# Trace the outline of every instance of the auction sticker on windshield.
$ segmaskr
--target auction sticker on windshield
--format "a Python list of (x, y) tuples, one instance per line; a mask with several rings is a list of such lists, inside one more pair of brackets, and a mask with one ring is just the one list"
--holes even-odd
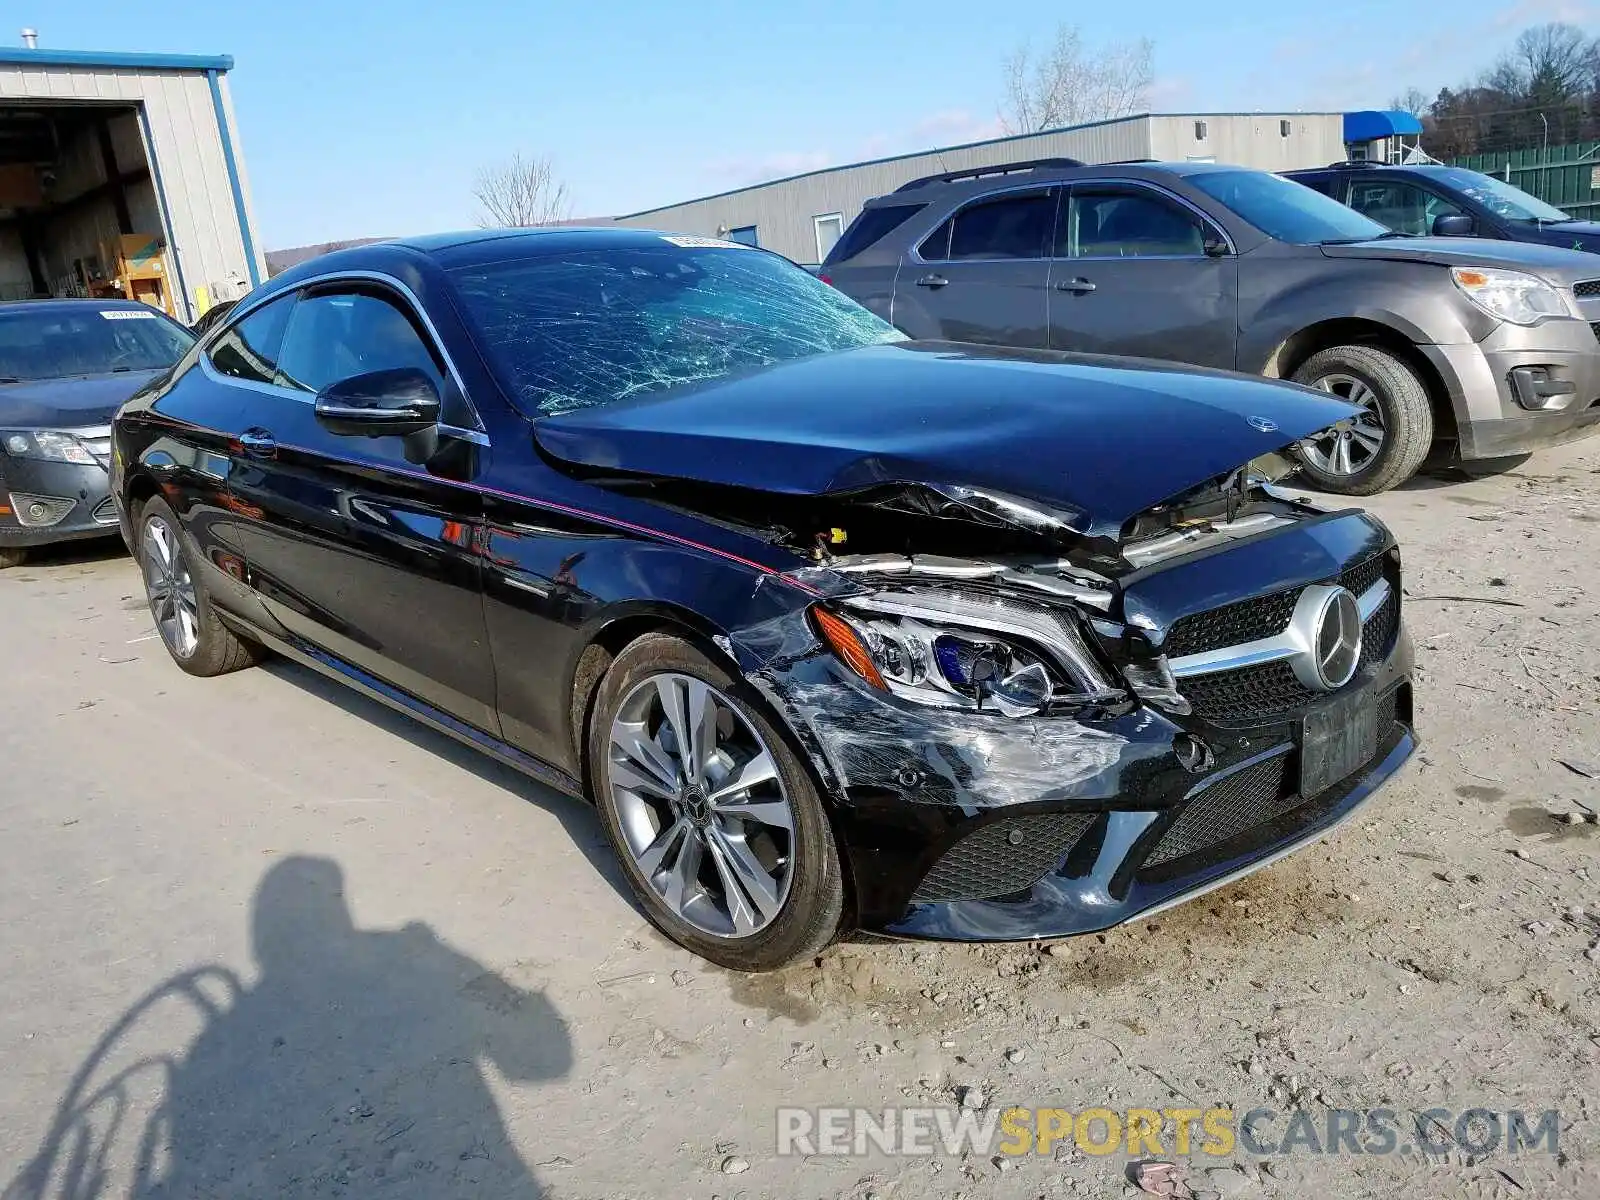
[(745, 249), (751, 248), (745, 245), (720, 239), (701, 236), (683, 235), (661, 235), (663, 240), (680, 247), (693, 248), (722, 248)]
[(105, 320), (155, 319), (155, 313), (151, 311), (127, 310), (100, 310), (99, 315)]

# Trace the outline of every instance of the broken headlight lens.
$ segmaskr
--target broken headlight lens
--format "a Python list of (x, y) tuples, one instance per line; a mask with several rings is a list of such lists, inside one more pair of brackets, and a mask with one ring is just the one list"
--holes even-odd
[(812, 611), (817, 629), (840, 660), (871, 686), (908, 700), (938, 707), (993, 711), (1016, 717), (1034, 715), (1053, 701), (1106, 701), (1123, 697), (1102, 674), (1076, 630), (1071, 614), (984, 596), (904, 590), (845, 600), (839, 612), (818, 607)]

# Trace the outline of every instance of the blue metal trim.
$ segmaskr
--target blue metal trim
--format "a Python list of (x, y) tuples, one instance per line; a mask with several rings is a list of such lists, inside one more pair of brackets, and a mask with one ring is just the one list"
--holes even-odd
[(17, 47), (0, 47), (0, 65), (35, 66), (74, 66), (116, 68), (135, 70), (161, 70), (230, 71), (235, 61), (228, 55), (213, 56), (185, 54), (53, 50), (30, 49)]
[(164, 232), (176, 278), (178, 293), (176, 298), (186, 324), (192, 323), (193, 309), (183, 274), (181, 259), (161, 176), (152, 130), (144, 102), (138, 104), (138, 113), (148, 161)]
[(208, 70), (207, 75), (238, 224), (247, 258), (248, 273), (253, 287), (262, 282), (244, 200), (238, 168), (219, 80), (220, 70)]

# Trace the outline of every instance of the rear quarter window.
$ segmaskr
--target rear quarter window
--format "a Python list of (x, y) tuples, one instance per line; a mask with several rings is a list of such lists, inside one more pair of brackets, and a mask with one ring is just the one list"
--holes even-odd
[(850, 225), (823, 261), (828, 265), (843, 262), (858, 255), (878, 242), (925, 208), (925, 204), (888, 205), (864, 209)]

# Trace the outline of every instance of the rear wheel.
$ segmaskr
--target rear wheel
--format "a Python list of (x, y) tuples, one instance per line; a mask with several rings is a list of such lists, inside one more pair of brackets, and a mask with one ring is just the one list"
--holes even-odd
[(840, 865), (828, 820), (809, 776), (749, 688), (687, 641), (652, 633), (621, 651), (599, 687), (588, 737), (590, 776), (605, 829), (650, 920), (673, 940), (719, 965), (746, 971), (771, 970), (818, 952), (836, 933), (844, 906)]
[(1433, 414), (1425, 386), (1411, 366), (1391, 352), (1373, 346), (1353, 345), (1328, 348), (1310, 357), (1294, 374), (1293, 381), (1318, 389), (1360, 406), (1361, 413), (1301, 442), (1296, 451), (1304, 475), (1320, 490), (1349, 495), (1372, 495), (1389, 489), (1412, 477), (1425, 458), (1433, 440)]
[(138, 560), (157, 631), (172, 658), (184, 671), (197, 676), (216, 676), (252, 665), (262, 658), (262, 648), (241, 638), (223, 624), (201, 581), (197, 578), (180, 535), (178, 520), (168, 504), (159, 498), (151, 498), (139, 512)]

